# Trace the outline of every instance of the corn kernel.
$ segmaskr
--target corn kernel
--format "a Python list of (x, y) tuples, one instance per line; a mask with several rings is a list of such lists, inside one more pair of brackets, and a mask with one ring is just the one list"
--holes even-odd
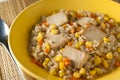
[(72, 17), (76, 17), (76, 14), (73, 12), (70, 13)]
[(117, 38), (120, 38), (120, 34), (117, 34)]
[(51, 60), (49, 58), (45, 58), (45, 61), (48, 62)]
[(100, 57), (98, 56), (96, 56), (94, 60), (95, 64), (97, 65), (101, 64), (102, 61)]
[(52, 24), (49, 26), (53, 29), (57, 28), (58, 27), (54, 24)]
[(92, 42), (86, 42), (85, 44), (87, 48), (93, 47), (92, 46)]
[(120, 47), (118, 47), (117, 49), (117, 53), (118, 51), (120, 54)]
[(106, 28), (105, 22), (104, 24), (102, 21), (101, 25), (103, 30), (107, 29)]
[(37, 37), (36, 38), (37, 41), (39, 41), (43, 39), (44, 34), (41, 32), (39, 32)]
[(56, 69), (51, 69), (50, 71), (50, 75), (56, 75), (57, 73)]
[(103, 27), (105, 27), (106, 26), (104, 22), (102, 22), (101, 25)]
[(47, 66), (48, 62), (46, 61), (44, 61), (42, 65), (43, 65), (43, 67)]
[(83, 41), (80, 41), (75, 44), (75, 48), (80, 48), (83, 43)]
[(107, 60), (108, 59), (112, 59), (113, 57), (113, 56), (112, 52), (108, 52), (106, 55)]
[(81, 68), (79, 72), (81, 75), (84, 75), (86, 72), (85, 68)]
[(76, 43), (75, 46), (75, 48), (80, 48), (80, 44), (78, 43)]
[(62, 77), (65, 75), (65, 71), (64, 70), (60, 70), (59, 72), (59, 76)]
[(46, 42), (45, 47), (48, 49), (50, 49), (50, 45), (47, 43)]
[(80, 35), (79, 32), (76, 32), (75, 35), (76, 38), (79, 38)]
[(65, 66), (63, 62), (60, 62), (59, 65), (59, 69), (64, 70), (65, 68)]
[(99, 17), (97, 17), (96, 20), (98, 23), (101, 23), (101, 18)]
[(79, 41), (79, 44), (82, 45), (83, 43), (83, 41)]
[(97, 71), (95, 72), (100, 72), (101, 70), (102, 69), (96, 67), (93, 69)]
[(104, 37), (103, 40), (105, 42), (109, 42), (110, 40), (108, 38)]
[(53, 34), (58, 34), (59, 31), (56, 29), (52, 29), (51, 32)]
[(78, 78), (81, 76), (79, 72), (77, 72), (77, 71), (73, 73), (73, 77)]
[(104, 19), (105, 21), (109, 21), (109, 17), (107, 16), (105, 16)]
[(91, 76), (94, 76), (96, 74), (96, 70), (91, 70), (90, 73)]
[(103, 62), (104, 67), (107, 68), (109, 67), (109, 65), (107, 61), (105, 59)]
[(44, 68), (49, 62), (51, 60), (49, 58), (45, 58), (45, 59), (42, 65), (43, 65)]
[(62, 61), (63, 57), (62, 55), (59, 55), (55, 56), (54, 60), (55, 58), (55, 61), (59, 62)]

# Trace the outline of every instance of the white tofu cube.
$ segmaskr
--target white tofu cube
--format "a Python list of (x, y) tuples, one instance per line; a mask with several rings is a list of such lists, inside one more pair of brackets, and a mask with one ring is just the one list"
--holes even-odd
[(93, 41), (95, 40), (101, 42), (102, 40), (106, 35), (106, 34), (95, 26), (91, 26), (87, 28), (83, 34), (88, 40)]
[(67, 57), (68, 58), (73, 61), (74, 64), (76, 68), (80, 68), (86, 63), (88, 59), (88, 55), (86, 53), (72, 47), (68, 46), (67, 45), (63, 51), (63, 56)]
[(62, 12), (59, 12), (51, 16), (47, 17), (47, 20), (48, 24), (54, 24), (58, 26), (63, 24), (69, 21), (68, 20), (68, 19), (66, 14)]

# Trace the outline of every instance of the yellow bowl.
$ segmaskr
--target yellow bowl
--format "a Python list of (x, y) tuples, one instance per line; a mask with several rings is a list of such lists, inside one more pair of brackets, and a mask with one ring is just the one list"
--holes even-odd
[[(95, 12), (100, 12), (108, 15), (113, 18), (117, 21), (120, 21), (120, 5), (110, 0), (41, 0), (33, 4), (22, 12), (18, 16), (14, 21), (11, 26), (9, 38), (9, 44), (10, 50), (15, 60), (20, 66), (24, 71), (33, 77), (39, 80), (61, 80), (60, 78), (53, 76), (49, 75), (46, 71), (34, 64), (30, 62), (31, 58), (29, 57), (29, 53), (27, 49), (28, 48), (30, 33), (33, 25), (39, 20), (40, 16), (47, 15), (54, 11), (61, 9), (79, 10), (89, 10)], [(117, 69), (111, 73), (101, 78), (97, 79), (98, 80), (120, 80), (120, 68)]]

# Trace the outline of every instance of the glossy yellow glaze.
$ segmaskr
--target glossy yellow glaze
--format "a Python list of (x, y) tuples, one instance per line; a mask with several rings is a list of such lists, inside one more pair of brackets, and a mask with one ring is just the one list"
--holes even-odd
[[(10, 50), (15, 59), (20, 66), (24, 71), (38, 80), (61, 80), (60, 78), (49, 75), (48, 73), (41, 68), (34, 64), (30, 62), (31, 59), (29, 55), (28, 48), (30, 33), (32, 29), (32, 26), (39, 20), (40, 16), (45, 15), (47, 15), (54, 11), (58, 10), (64, 8), (62, 9), (79, 10), (89, 10), (95, 12), (99, 12), (104, 13), (115, 19), (116, 21), (120, 21), (120, 5), (114, 2), (111, 1), (113, 0), (41, 0), (33, 4), (29, 7), (23, 11), (18, 15), (14, 21), (11, 26), (9, 38), (9, 44)], [(118, 69), (111, 73), (101, 78), (97, 79), (98, 80), (120, 80), (120, 68), (118, 68)]]

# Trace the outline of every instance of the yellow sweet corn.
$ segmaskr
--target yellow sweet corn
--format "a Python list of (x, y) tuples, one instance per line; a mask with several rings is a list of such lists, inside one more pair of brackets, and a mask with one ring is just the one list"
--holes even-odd
[(75, 35), (76, 38), (79, 38), (80, 35), (79, 32), (76, 32)]
[(93, 47), (92, 46), (92, 42), (88, 41), (85, 43), (85, 44), (87, 48)]
[(96, 70), (91, 70), (90, 73), (91, 76), (94, 76), (96, 74)]
[(80, 41), (75, 44), (75, 48), (80, 48), (83, 43), (83, 41)]
[(46, 62), (45, 60), (42, 65), (44, 67), (48, 64), (47, 60)]
[(86, 72), (85, 68), (81, 68), (79, 72), (81, 75), (84, 75)]
[(50, 71), (50, 75), (56, 75), (57, 73), (56, 69), (51, 69)]
[(109, 38), (104, 37), (103, 40), (105, 42), (109, 42), (110, 41)]
[(102, 22), (101, 25), (103, 30), (107, 29), (106, 28), (106, 26), (104, 22)]
[(81, 76), (79, 72), (77, 72), (77, 71), (73, 73), (73, 77), (77, 78), (81, 78), (79, 77)]
[(76, 17), (76, 14), (73, 12), (72, 12), (69, 14), (73, 17)]
[(36, 38), (37, 41), (39, 41), (43, 39), (44, 35), (42, 32), (39, 32)]
[(108, 59), (112, 59), (113, 57), (113, 56), (112, 52), (108, 52), (106, 55), (107, 60)]
[(48, 62), (50, 61), (50, 58), (45, 58), (45, 61)]
[(97, 65), (101, 64), (102, 61), (100, 57), (98, 56), (96, 56), (94, 60), (95, 64)]
[(104, 19), (105, 21), (109, 21), (109, 17), (107, 16), (105, 16)]
[(50, 49), (50, 45), (47, 43), (46, 42), (45, 47), (48, 49)]
[(51, 29), (51, 33), (54, 34), (58, 34), (59, 33), (58, 29)]
[(82, 45), (83, 43), (83, 41), (79, 41), (79, 44)]
[(64, 70), (65, 68), (65, 66), (63, 62), (59, 62), (59, 69)]
[(108, 60), (104, 60), (103, 62), (103, 66), (106, 68), (110, 67), (109, 66), (108, 62), (106, 61)]
[(120, 38), (120, 34), (117, 34), (117, 38)]
[(49, 58), (45, 58), (45, 59), (42, 65), (43, 65), (44, 68), (49, 62), (51, 60)]
[(54, 24), (51, 24), (50, 27), (53, 29), (58, 27)]
[(117, 50), (118, 53), (120, 53), (120, 47), (118, 47)]
[(75, 44), (75, 48), (80, 48), (80, 44), (78, 42)]
[(62, 55), (59, 55), (55, 56), (54, 60), (55, 58), (55, 61), (59, 62), (62, 61), (63, 57)]
[(97, 71), (95, 72), (99, 72), (98, 73), (102, 70), (100, 68), (96, 67), (93, 69)]
[(60, 70), (59, 72), (59, 76), (62, 77), (65, 75), (65, 71), (64, 70)]
[(101, 21), (100, 17), (97, 17), (96, 20), (98, 23), (101, 23)]

